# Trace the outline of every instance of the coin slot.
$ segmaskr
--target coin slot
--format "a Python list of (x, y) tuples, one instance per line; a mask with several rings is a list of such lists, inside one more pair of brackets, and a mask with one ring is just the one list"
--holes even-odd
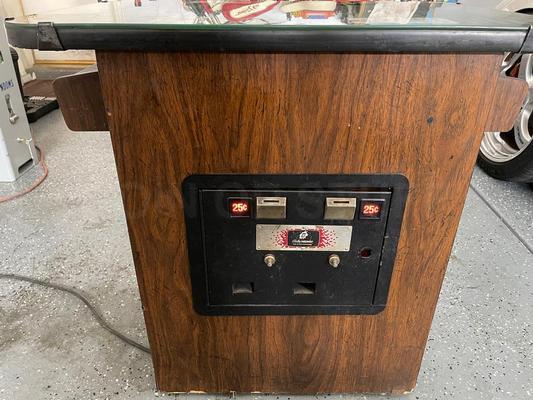
[(287, 201), (286, 197), (257, 197), (256, 204), (256, 219), (286, 219), (286, 207)]
[(354, 219), (356, 208), (357, 199), (355, 198), (326, 198), (326, 201), (324, 213), (324, 220), (341, 220), (350, 221)]
[(311, 295), (315, 294), (316, 290), (316, 283), (306, 282), (298, 282), (294, 288), (293, 289), (293, 294), (296, 295)]
[(252, 282), (247, 282), (243, 283), (234, 283), (232, 286), (232, 291), (233, 295), (242, 294), (250, 294), (254, 292), (254, 283)]

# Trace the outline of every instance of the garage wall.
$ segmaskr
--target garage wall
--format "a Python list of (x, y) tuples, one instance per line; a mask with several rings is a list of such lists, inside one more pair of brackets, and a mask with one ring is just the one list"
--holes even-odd
[(22, 6), (24, 11), (26, 15), (41, 13), (47, 14), (54, 10), (59, 10), (65, 8), (73, 7), (97, 2), (97, 0), (21, 0)]
[[(30, 21), (33, 13), (42, 15), (51, 14), (59, 14), (68, 13), (70, 8), (82, 6), (98, 6), (97, 0), (0, 0), (0, 12), (5, 16), (27, 16)], [(48, 52), (28, 50), (23, 51), (19, 49), (19, 54), (22, 58), (22, 65), (25, 70), (32, 68), (34, 64), (82, 65), (91, 64), (95, 62), (95, 56), (93, 51), (77, 51), (55, 52)]]
[[(33, 51), (29, 50), (17, 49), (19, 57), (19, 68), (21, 73), (21, 77), (24, 83), (32, 79), (30, 75), (27, 71), (27, 69), (32, 67), (34, 63), (34, 58)], [(0, 0), (0, 18), (4, 19), (9, 16), (13, 16), (15, 17), (24, 15), (21, 3), (17, 0)]]

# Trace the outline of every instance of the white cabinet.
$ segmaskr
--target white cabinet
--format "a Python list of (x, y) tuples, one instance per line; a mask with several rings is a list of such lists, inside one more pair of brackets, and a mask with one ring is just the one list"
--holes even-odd
[(10, 52), (4, 27), (0, 27), (0, 62), (0, 182), (14, 182), (26, 169), (25, 167), (33, 165), (33, 160), (36, 154), (32, 140), (32, 136), (18, 84), (13, 63)]

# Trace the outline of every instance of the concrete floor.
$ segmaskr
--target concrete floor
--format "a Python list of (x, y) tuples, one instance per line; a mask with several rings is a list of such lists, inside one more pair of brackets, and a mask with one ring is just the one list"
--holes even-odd
[[(444, 284), (416, 390), (402, 399), (533, 399), (533, 255), (516, 237), (521, 237), (531, 247), (533, 243), (533, 192), (528, 186), (495, 181), (476, 169), (472, 184), (506, 219), (514, 234), (474, 192), (470, 192)], [(10, 203), (0, 204), (0, 272), (15, 272), (77, 287), (83, 290), (114, 326), (139, 342), (146, 343), (146, 337), (111, 147), (108, 133), (71, 133), (65, 126), (60, 113), (56, 111), (33, 125), (36, 141), (46, 150), (50, 175), (43, 185), (31, 194)], [(2, 280), (0, 284), (0, 400), (77, 399), (151, 399), (165, 396), (154, 392), (153, 373), (149, 356), (124, 344), (101, 328), (80, 301), (64, 293), (27, 284)], [(326, 396), (330, 398), (366, 399), (374, 396)], [(184, 396), (198, 399), (203, 396)]]

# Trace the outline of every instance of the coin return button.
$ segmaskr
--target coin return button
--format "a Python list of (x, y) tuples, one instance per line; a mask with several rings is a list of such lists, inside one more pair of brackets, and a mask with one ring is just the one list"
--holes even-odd
[(326, 198), (326, 202), (324, 216), (324, 220), (353, 220), (355, 215), (356, 209), (356, 198)]
[(286, 219), (286, 197), (257, 197), (256, 206), (256, 219)]

